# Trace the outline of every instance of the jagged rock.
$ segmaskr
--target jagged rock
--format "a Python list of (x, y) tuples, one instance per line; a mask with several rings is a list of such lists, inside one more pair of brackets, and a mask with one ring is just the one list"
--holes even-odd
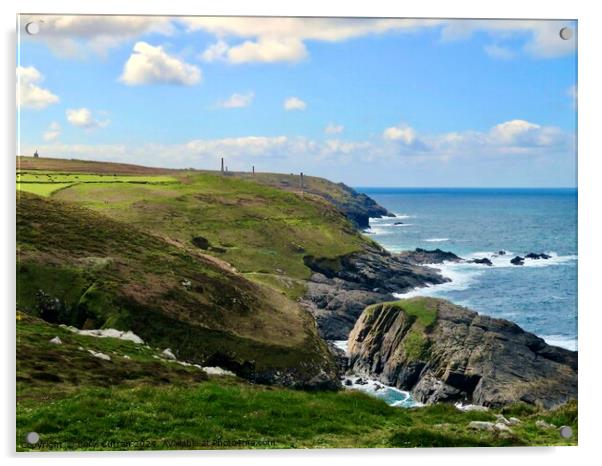
[(392, 254), (374, 244), (360, 252), (341, 257), (337, 259), (321, 259), (306, 255), (305, 262), (314, 272), (307, 284), (307, 292), (300, 301), (303, 306), (311, 312), (316, 320), (320, 334), (325, 340), (345, 340), (356, 321), (366, 306), (376, 303), (395, 299), (392, 293), (400, 293), (431, 284), (443, 283), (450, 280), (440, 275), (438, 270), (410, 263), (402, 256)]
[(494, 426), (495, 430), (502, 432), (505, 432), (512, 433), (512, 431), (508, 425), (504, 423), (495, 423)]
[(518, 418), (514, 417), (510, 417), (508, 420), (509, 425), (513, 426), (516, 425), (520, 424), (521, 422)]
[(510, 262), (514, 265), (524, 265), (524, 258), (520, 256), (517, 256), (510, 260)]
[(421, 248), (417, 248), (413, 251), (405, 251), (400, 253), (399, 256), (404, 260), (409, 263), (421, 265), (426, 264), (440, 264), (446, 262), (461, 262), (462, 258), (451, 252), (445, 251), (438, 248), (434, 250), (426, 250)]
[[(349, 337), (348, 349), (350, 370), (362, 377), (374, 378), (386, 384), (410, 391), (416, 400), (423, 403), (432, 403), (442, 401), (458, 401), (480, 405), (498, 407), (521, 400), (548, 408), (554, 407), (577, 397), (577, 352), (547, 345), (544, 340), (523, 330), (517, 325), (506, 320), (487, 317), (440, 299), (430, 298), (414, 298), (394, 304), (386, 303), (369, 307), (362, 314)], [(416, 312), (417, 307), (423, 314), (421, 319), (403, 309), (404, 304)], [(424, 316), (434, 317), (425, 325)]]
[(62, 340), (57, 336), (56, 336), (49, 341), (49, 342), (53, 344), (60, 345), (62, 344)]

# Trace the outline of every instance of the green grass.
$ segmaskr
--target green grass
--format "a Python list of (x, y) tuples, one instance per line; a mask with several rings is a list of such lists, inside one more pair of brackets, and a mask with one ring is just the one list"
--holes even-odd
[[(56, 198), (78, 203), (122, 222), (133, 224), (155, 234), (163, 235), (189, 249), (197, 248), (193, 243), (193, 238), (203, 237), (209, 245), (204, 251), (228, 262), (245, 274), (262, 274), (255, 277), (277, 287), (291, 298), (298, 298), (304, 291), (303, 287), (291, 284), (308, 278), (312, 271), (304, 264), (304, 257), (334, 258), (362, 249), (367, 240), (358, 234), (346, 218), (330, 204), (315, 196), (301, 196), (295, 193), (247, 180), (207, 173), (180, 175), (180, 183), (165, 185), (144, 185), (103, 183), (77, 184), (56, 194)], [(283, 277), (279, 279), (267, 278), (267, 275)]]
[[(542, 419), (557, 425), (570, 425), (577, 435), (577, 407), (574, 402), (554, 411), (544, 412), (531, 407), (521, 411), (518, 405), (511, 409), (523, 422), (510, 433), (491, 433), (467, 429), (471, 421), (494, 421), (496, 412), (462, 412), (450, 405), (442, 404), (413, 409), (392, 408), (382, 401), (354, 391), (326, 392), (310, 392), (250, 384), (239, 379), (226, 376), (206, 376), (203, 371), (152, 358), (160, 350), (110, 338), (102, 339), (78, 335), (23, 314), (18, 314), (17, 369), (17, 450), (118, 450), (163, 449), (250, 448), (324, 448), (551, 445), (576, 444), (578, 436), (564, 441), (555, 429), (536, 428), (535, 421)], [(24, 442), (25, 435), (32, 431), (39, 433), (41, 442), (33, 448)], [(111, 355), (112, 361), (103, 361), (89, 355), (88, 348)], [(53, 345), (48, 341), (56, 335), (62, 339), (63, 345)]]
[(18, 184), (21, 183), (25, 184), (30, 183), (152, 183), (169, 183), (178, 182), (177, 178), (172, 176), (158, 175), (145, 176), (133, 175), (102, 174), (84, 173), (65, 173), (49, 171), (43, 171), (27, 172), (23, 171), (16, 174)]
[(29, 183), (17, 182), (17, 191), (22, 192), (26, 192), (38, 195), (38, 196), (47, 197), (60, 190), (69, 187), (74, 183)]

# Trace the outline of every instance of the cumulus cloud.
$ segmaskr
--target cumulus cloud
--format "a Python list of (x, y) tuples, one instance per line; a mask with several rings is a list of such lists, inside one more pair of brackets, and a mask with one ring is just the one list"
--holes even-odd
[(59, 97), (47, 89), (43, 88), (39, 85), (43, 80), (43, 76), (34, 66), (26, 67), (17, 66), (16, 70), (17, 86), (16, 92), (17, 102), (17, 106), (25, 108), (41, 109), (55, 103), (59, 102)]
[(338, 134), (343, 132), (344, 130), (344, 126), (342, 125), (338, 125), (334, 123), (331, 122), (325, 127), (324, 132), (327, 134)]
[(201, 70), (197, 66), (186, 63), (183, 61), (166, 53), (161, 46), (153, 46), (145, 42), (138, 42), (134, 45), (133, 52), (125, 64), (119, 81), (132, 86), (150, 84), (170, 84), (191, 86), (199, 83), (202, 78)]
[(85, 129), (90, 130), (102, 127), (106, 127), (110, 122), (107, 118), (100, 120), (93, 116), (92, 112), (87, 108), (80, 108), (78, 109), (70, 109), (66, 110), (66, 117), (68, 122), (74, 126)]
[(305, 110), (307, 106), (306, 102), (305, 102), (297, 97), (292, 97), (286, 98), (283, 104), (284, 109), (287, 111), (302, 110), (300, 111)]
[(28, 15), (25, 21), (21, 21), (23, 28), (29, 21), (37, 21), (40, 25), (40, 34), (35, 36), (21, 35), (28, 40), (43, 42), (58, 56), (70, 58), (86, 58), (90, 52), (100, 55), (105, 55), (110, 49), (148, 33), (155, 33), (165, 35), (171, 35), (175, 30), (172, 20), (167, 17), (133, 16), (72, 15)]
[(235, 108), (241, 108), (249, 106), (252, 102), (254, 98), (254, 92), (249, 92), (244, 94), (238, 93), (233, 94), (227, 99), (219, 103), (218, 106), (224, 108), (228, 109)]
[(61, 133), (61, 127), (59, 123), (57, 122), (52, 122), (49, 126), (47, 130), (43, 133), (43, 137), (44, 141), (50, 142), (55, 141), (60, 137)]
[(383, 132), (383, 136), (386, 140), (395, 141), (400, 141), (407, 145), (409, 145), (415, 142), (417, 137), (416, 131), (412, 128), (404, 124), (401, 125), (387, 128)]

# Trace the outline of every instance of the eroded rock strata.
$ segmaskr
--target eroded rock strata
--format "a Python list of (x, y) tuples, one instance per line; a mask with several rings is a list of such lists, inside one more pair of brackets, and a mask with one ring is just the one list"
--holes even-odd
[(439, 299), (431, 298), (414, 298), (391, 303), (384, 303), (368, 307), (362, 314), (349, 336), (349, 369), (356, 374), (375, 378), (386, 384), (409, 390), (418, 401), (425, 403), (459, 400), (486, 406), (499, 406), (521, 401), (549, 408), (577, 398), (577, 352), (549, 345), (542, 339), (507, 320), (491, 318)]

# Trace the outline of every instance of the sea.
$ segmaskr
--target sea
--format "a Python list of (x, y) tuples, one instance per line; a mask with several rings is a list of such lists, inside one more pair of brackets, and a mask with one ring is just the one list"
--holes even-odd
[[(465, 259), (489, 258), (494, 266), (463, 263), (433, 265), (452, 282), (413, 290), (396, 296), (401, 298), (413, 296), (431, 296), (444, 298), (485, 315), (511, 320), (523, 328), (543, 338), (547, 343), (573, 350), (577, 350), (577, 189), (538, 189), (372, 188), (354, 188), (368, 195), (397, 216), (370, 219), (370, 228), (365, 232), (389, 251), (396, 252), (418, 248), (450, 251)], [(549, 254), (550, 259), (526, 259), (523, 266), (512, 265), (510, 260), (517, 255), (523, 257), (530, 252)], [(390, 405), (403, 400), (402, 405), (413, 405), (403, 391)], [(356, 387), (370, 392), (370, 387)]]

